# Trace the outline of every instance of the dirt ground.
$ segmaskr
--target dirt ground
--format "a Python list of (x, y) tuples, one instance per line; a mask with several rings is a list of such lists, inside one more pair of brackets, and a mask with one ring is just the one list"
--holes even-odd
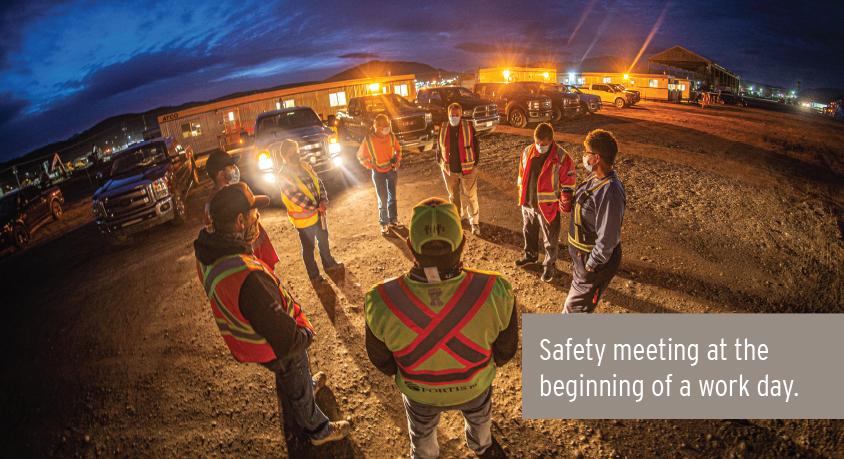
[[(373, 188), (364, 174), (354, 173), (351, 187), (331, 192), (329, 222), (334, 255), (346, 263), (347, 276), (316, 290), (307, 282), (295, 233), (282, 210), (269, 209), (261, 217), (282, 259), (276, 269), (316, 326), (317, 338), (310, 350), (312, 368), (329, 373), (328, 387), (317, 400), (333, 419), (350, 419), (355, 429), (349, 440), (315, 449), (302, 444), (283, 423), (272, 374), (258, 366), (236, 364), (222, 341), (195, 273), (192, 243), (200, 227), (200, 210), (209, 188), (207, 182), (188, 199), (192, 216), (185, 227), (157, 227), (122, 247), (107, 247), (90, 220), (90, 200), (71, 205), (64, 221), (43, 228), (30, 249), (0, 259), (7, 343), (0, 401), (6, 422), (4, 448), (31, 456), (70, 456), (401, 457), (410, 449), (399, 391), (369, 363), (364, 349), (362, 295), (374, 283), (405, 272), (411, 263), (402, 239), (380, 237)], [(843, 312), (842, 288), (844, 197), (844, 126), (822, 119), (750, 109), (716, 107), (712, 109), (644, 102), (638, 108), (611, 109), (560, 125), (557, 139), (580, 164), (582, 137), (597, 126), (614, 131), (620, 142), (618, 173), (629, 195), (623, 230), (624, 260), (598, 313), (685, 312)], [(521, 355), (499, 371), (495, 384), (493, 434), (509, 457), (827, 457), (844, 455), (844, 423), (824, 420), (577, 420), (533, 421), (521, 419)], [(514, 283), (522, 312), (559, 313), (571, 278), (567, 254), (561, 252), (560, 277), (551, 285), (539, 282), (539, 271), (515, 268), (522, 244), (520, 213), (515, 203), (517, 158), (532, 131), (501, 126), (496, 133), (481, 139), (480, 194), (482, 237), (468, 236), (465, 264), (500, 272)], [(446, 195), (431, 153), (410, 155), (399, 174), (399, 218), (407, 222), (411, 205), (430, 195)], [(443, 457), (470, 457), (458, 414), (445, 414), (438, 430)]]

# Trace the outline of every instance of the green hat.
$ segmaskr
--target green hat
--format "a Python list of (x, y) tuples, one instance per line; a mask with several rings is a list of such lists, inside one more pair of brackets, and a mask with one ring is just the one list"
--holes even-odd
[(422, 201), (413, 208), (409, 232), (410, 245), (416, 253), (422, 254), (422, 246), (431, 241), (440, 240), (449, 243), (453, 251), (457, 250), (463, 240), (463, 231), (459, 214), (455, 205), (440, 198), (433, 197)]

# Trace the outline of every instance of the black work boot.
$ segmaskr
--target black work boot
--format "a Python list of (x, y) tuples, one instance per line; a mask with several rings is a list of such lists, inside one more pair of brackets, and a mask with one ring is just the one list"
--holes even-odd
[(516, 266), (522, 267), (527, 265), (536, 263), (537, 261), (537, 257), (530, 257), (526, 255), (522, 257), (522, 258), (515, 261)]
[(548, 283), (552, 282), (555, 276), (556, 272), (556, 270), (554, 266), (546, 266), (545, 268), (544, 266), (542, 277), (541, 275), (541, 280)]

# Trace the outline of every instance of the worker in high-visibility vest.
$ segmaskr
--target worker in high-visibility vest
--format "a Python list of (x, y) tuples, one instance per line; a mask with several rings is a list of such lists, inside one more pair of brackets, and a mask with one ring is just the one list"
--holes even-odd
[(473, 234), (480, 235), (479, 209), (477, 183), (477, 168), (480, 152), (476, 132), (471, 121), (462, 119), (462, 106), (458, 103), (453, 103), (448, 106), (448, 121), (442, 124), (440, 128), (437, 145), (437, 160), (440, 166), (450, 201), (455, 204), (460, 215), (468, 218)]
[(377, 196), (379, 212), (379, 223), (382, 235), (388, 235), (390, 228), (399, 227), (396, 196), (397, 174), (401, 160), (401, 146), (397, 137), (392, 132), (389, 118), (384, 114), (380, 114), (375, 117), (372, 130), (364, 138), (357, 153), (358, 160), (363, 167), (370, 169)]
[(534, 143), (522, 150), (517, 181), (519, 192), (519, 203), (523, 217), (524, 251), (523, 257), (515, 262), (518, 267), (538, 262), (539, 238), (543, 239), (544, 255), (542, 281), (551, 283), (556, 273), (555, 265), (558, 255), (561, 214), (571, 212), (572, 193), (576, 179), (574, 162), (565, 150), (554, 141), (554, 131), (549, 123), (540, 123), (534, 131)]
[(259, 208), (269, 205), (268, 196), (254, 196), (248, 186), (243, 182), (223, 187), (211, 199), (209, 212), (214, 232), (202, 229), (194, 244), (198, 276), (208, 298), (216, 322), (224, 341), (237, 362), (259, 363), (276, 374), (277, 391), (291, 403), (293, 417), (304, 430), (314, 445), (340, 440), (352, 430), (347, 421), (331, 422), (314, 402), (314, 393), (326, 385), (327, 376), (322, 372), (311, 375), (307, 352), (314, 336), (314, 329), (300, 307), (268, 265), (255, 256), (251, 245), (258, 237)]
[(461, 261), (465, 240), (458, 211), (455, 205), (440, 198), (429, 198), (413, 208), (407, 244), (416, 262), (408, 273), (375, 286), (365, 297), (366, 347), (369, 358), (376, 368), (394, 378), (403, 398), (408, 420), (412, 458), (437, 457), (440, 452), (435, 431), (442, 411), (460, 410), (465, 420), (467, 444), (477, 454), (482, 454), (492, 445), (491, 424), (492, 384), (497, 367), (506, 363), (514, 356), (518, 345), (518, 325), (515, 295), (509, 282), (497, 273), (464, 268)]
[(583, 143), (584, 149), (583, 164), (589, 175), (576, 189), (568, 236), (569, 252), (573, 261), (572, 282), (564, 306), (564, 313), (593, 312), (618, 269), (622, 258), (621, 229), (626, 203), (626, 193), (613, 168), (619, 150), (615, 137), (608, 131), (597, 129), (588, 134)]
[(310, 280), (315, 284), (324, 281), (317, 266), (314, 255), (315, 244), (317, 244), (323, 268), (326, 272), (343, 271), (344, 265), (334, 259), (330, 251), (327, 221), (327, 208), (328, 200), (324, 185), (310, 165), (301, 160), (297, 141), (286, 140), (281, 143), (280, 149), (283, 165), (278, 175), (282, 200), (286, 208), (289, 220), (297, 230), (301, 244), (303, 260)]
[[(206, 171), (212, 182), (213, 187), (205, 206), (205, 215), (204, 219), (205, 227), (208, 231), (213, 232), (213, 226), (210, 219), (209, 206), (214, 194), (225, 186), (231, 184), (240, 183), (240, 171), (238, 167), (236, 158), (221, 150), (215, 150), (209, 155), (206, 165)], [(273, 270), (279, 259), (277, 253), (264, 227), (258, 224), (259, 237), (253, 245), (253, 253)]]

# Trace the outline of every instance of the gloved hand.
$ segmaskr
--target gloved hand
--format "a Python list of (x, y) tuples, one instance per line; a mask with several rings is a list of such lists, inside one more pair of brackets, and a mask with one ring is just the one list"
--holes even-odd
[(572, 211), (572, 192), (562, 192), (560, 199), (560, 208), (562, 212), (569, 213)]

